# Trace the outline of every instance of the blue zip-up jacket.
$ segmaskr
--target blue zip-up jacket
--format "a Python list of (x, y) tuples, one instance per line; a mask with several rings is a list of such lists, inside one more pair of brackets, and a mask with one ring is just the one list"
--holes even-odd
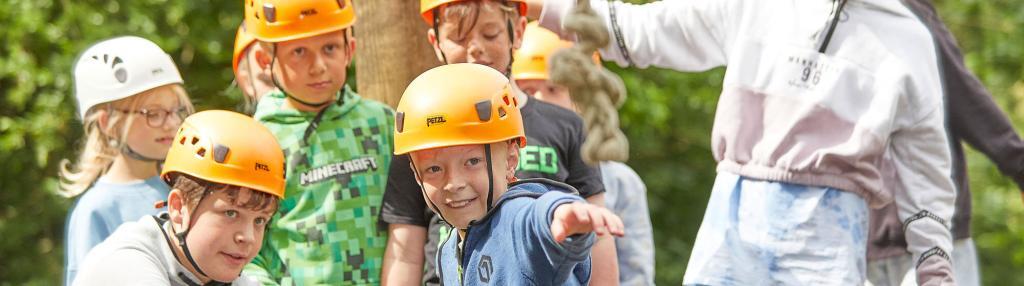
[(438, 272), (444, 285), (585, 285), (589, 283), (591, 264), (590, 251), (595, 241), (594, 233), (570, 236), (562, 244), (556, 243), (550, 231), (554, 209), (560, 205), (575, 202), (584, 202), (572, 186), (546, 179), (527, 179), (511, 184), (509, 190), (499, 198), (493, 209), (482, 218), (469, 224), (465, 241), (461, 241), (454, 229), (439, 249), (437, 257)]

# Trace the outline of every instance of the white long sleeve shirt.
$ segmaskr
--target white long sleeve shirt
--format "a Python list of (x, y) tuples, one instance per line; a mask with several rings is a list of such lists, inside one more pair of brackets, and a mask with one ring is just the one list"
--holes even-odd
[[(669, 68), (682, 71), (702, 71), (721, 66), (727, 69), (712, 131), (712, 146), (719, 170), (758, 179), (836, 188), (862, 195), (872, 207), (880, 207), (895, 200), (905, 224), (908, 247), (917, 260), (918, 278), (922, 284), (953, 284), (949, 253), (952, 249), (949, 227), (955, 193), (952, 181), (949, 147), (944, 125), (944, 106), (934, 45), (928, 30), (899, 0), (849, 0), (825, 53), (817, 53), (827, 32), (833, 2), (821, 0), (670, 0), (638, 5), (591, 0), (592, 8), (605, 19), (612, 41), (601, 52), (603, 58), (625, 66)], [(571, 11), (574, 1), (546, 0), (541, 17), (541, 25), (569, 39), (561, 27), (562, 19)]]

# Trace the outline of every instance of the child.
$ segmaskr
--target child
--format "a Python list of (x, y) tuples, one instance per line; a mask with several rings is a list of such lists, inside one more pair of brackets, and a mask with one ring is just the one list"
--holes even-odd
[[(609, 27), (610, 45), (601, 49), (602, 57), (638, 67), (657, 66), (694, 72), (727, 65), (712, 134), (712, 148), (719, 173), (686, 270), (683, 284), (736, 285), (769, 284), (806, 285), (861, 285), (865, 278), (865, 254), (869, 207), (880, 207), (895, 199), (917, 267), (918, 282), (929, 284), (954, 284), (949, 251), (953, 250), (948, 225), (955, 195), (950, 175), (950, 157), (942, 110), (943, 105), (934, 46), (926, 28), (898, 1), (865, 0), (847, 4), (847, 0), (800, 2), (737, 0), (660, 1), (643, 5), (590, 1), (593, 9)], [(545, 0), (540, 25), (561, 34), (562, 20), (571, 9), (573, 1)]]
[[(513, 60), (513, 50), (519, 47), (526, 22), (526, 5), (520, 1), (466, 0), (423, 0), (420, 4), (421, 16), (432, 29), (428, 31), (427, 38), (435, 49), (438, 59), (446, 64), (459, 63), (475, 63), (488, 66), (508, 76)], [(547, 178), (574, 186), (588, 202), (604, 207), (604, 190), (598, 169), (584, 164), (580, 152), (584, 136), (583, 122), (574, 112), (540, 101), (531, 100), (513, 85), (513, 93), (520, 103), (529, 144), (520, 150), (522, 159), (517, 168), (517, 176), (524, 178)], [(382, 215), (385, 222), (389, 223), (390, 249), (385, 257), (385, 279), (396, 278), (395, 283), (404, 284), (404, 280), (423, 272), (424, 261), (427, 266), (426, 279), (429, 284), (436, 284), (436, 276), (433, 267), (432, 251), (441, 239), (441, 233), (447, 233), (439, 219), (424, 216), (428, 212), (409, 169), (407, 156), (398, 156), (390, 174)], [(613, 240), (601, 237), (594, 250), (595, 284), (617, 281), (618, 273)], [(420, 243), (423, 237), (427, 238), (426, 249), (421, 250), (414, 247), (399, 248)]]
[(248, 114), (252, 114), (260, 98), (274, 88), (269, 75), (255, 63), (255, 54), (257, 50), (262, 50), (261, 45), (255, 44), (256, 39), (246, 31), (244, 23), (238, 27), (234, 44), (232, 66), (235, 77), (235, 81), (243, 94), (244, 105), (243, 110)]
[(457, 230), (439, 247), (437, 259), (438, 272), (444, 285), (526, 285), (586, 285), (590, 278), (589, 251), (595, 240), (593, 233), (622, 235), (622, 221), (606, 209), (588, 204), (576, 195), (571, 186), (545, 179), (532, 179), (514, 183), (520, 148), (526, 145), (521, 113), (509, 82), (500, 72), (484, 66), (473, 64), (451, 64), (429, 70), (415, 79), (407, 88), (399, 104), (396, 119), (396, 154), (410, 154), (414, 173), (432, 210)]
[(271, 130), (284, 148), (287, 161), (287, 195), (270, 227), (270, 235), (261, 253), (245, 270), (265, 284), (302, 284), (359, 285), (380, 283), (382, 258), (386, 241), (385, 233), (378, 227), (378, 215), (391, 158), (393, 111), (384, 104), (362, 98), (345, 86), (347, 66), (355, 53), (355, 41), (349, 29), (356, 19), (351, 1), (319, 0), (298, 1), (276, 0), (257, 0), (246, 5), (246, 27), (264, 48), (255, 55), (260, 68), (269, 73), (278, 89), (261, 97), (254, 117)]
[(158, 214), (159, 210), (152, 208), (152, 204), (167, 197), (169, 189), (159, 178), (159, 165), (166, 155), (175, 131), (184, 117), (192, 111), (192, 106), (182, 85), (183, 81), (172, 59), (154, 43), (139, 37), (126, 36), (104, 40), (86, 49), (78, 59), (74, 68), (75, 94), (78, 103), (80, 119), (85, 129), (83, 147), (73, 168), (68, 160), (63, 161), (60, 174), (62, 194), (68, 197), (80, 196), (67, 219), (65, 242), (66, 258), (65, 284), (70, 284), (88, 251), (107, 237), (122, 223), (135, 220), (142, 216)]
[(239, 276), (242, 269), (259, 251), (266, 227), (284, 194), (284, 157), (279, 146), (268, 130), (247, 116), (229, 111), (203, 111), (188, 117), (174, 138), (161, 177), (173, 189), (165, 199), (169, 210), (157, 216), (144, 216), (135, 222), (126, 222), (106, 240), (94, 248), (85, 259), (74, 285), (209, 285), (218, 283), (231, 283), (235, 285), (256, 285), (255, 281)]
[[(646, 187), (635, 171), (625, 164), (613, 161), (604, 161), (599, 164), (606, 193), (605, 206), (622, 219), (628, 236), (614, 239), (617, 255), (619, 274), (620, 285), (654, 285), (654, 252), (653, 233), (647, 205)], [(559, 50), (571, 47), (574, 43), (562, 40), (552, 32), (539, 27), (534, 21), (526, 26), (521, 48), (516, 51), (515, 60), (512, 66), (512, 74), (516, 84), (523, 91), (534, 98), (571, 110), (577, 111), (566, 88), (549, 81), (549, 65), (551, 56)]]

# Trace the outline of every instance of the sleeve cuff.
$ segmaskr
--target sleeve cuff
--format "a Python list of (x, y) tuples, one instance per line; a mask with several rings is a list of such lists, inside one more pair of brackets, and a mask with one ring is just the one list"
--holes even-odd
[(539, 19), (539, 25), (544, 28), (549, 30), (557, 34), (562, 38), (568, 40), (573, 40), (573, 36), (564, 31), (562, 27), (562, 20), (575, 5), (575, 0), (545, 0)]

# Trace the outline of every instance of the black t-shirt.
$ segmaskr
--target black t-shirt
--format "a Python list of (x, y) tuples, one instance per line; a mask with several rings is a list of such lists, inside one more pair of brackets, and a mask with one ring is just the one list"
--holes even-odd
[[(605, 192), (598, 168), (586, 165), (582, 160), (581, 147), (585, 137), (582, 119), (573, 111), (532, 98), (521, 109), (528, 146), (520, 149), (520, 158), (516, 174), (517, 178), (546, 178), (568, 184), (578, 189), (583, 197), (588, 197)], [(425, 253), (426, 268), (423, 282), (429, 285), (438, 285), (439, 281), (434, 273), (434, 258), (439, 240), (439, 233), (445, 230), (443, 224), (427, 206), (410, 166), (410, 160), (407, 154), (393, 157), (383, 198), (380, 221), (383, 227), (392, 223), (417, 225), (428, 228), (428, 238)]]

